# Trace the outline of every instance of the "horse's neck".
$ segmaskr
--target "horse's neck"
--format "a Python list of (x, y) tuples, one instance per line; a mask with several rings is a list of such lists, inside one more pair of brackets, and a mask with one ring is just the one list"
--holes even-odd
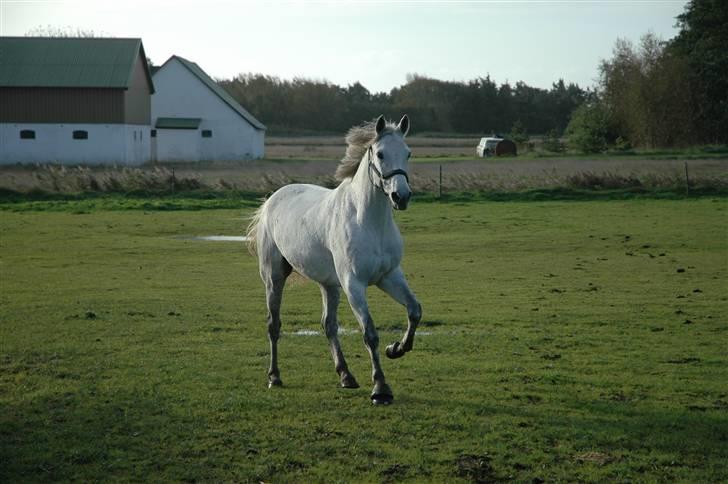
[(393, 220), (392, 211), (386, 195), (381, 188), (376, 185), (374, 180), (370, 175), (369, 161), (366, 154), (360, 163), (356, 173), (353, 178), (350, 187), (352, 191), (352, 198), (357, 210), (357, 218), (361, 221), (368, 219), (384, 226), (382, 223)]

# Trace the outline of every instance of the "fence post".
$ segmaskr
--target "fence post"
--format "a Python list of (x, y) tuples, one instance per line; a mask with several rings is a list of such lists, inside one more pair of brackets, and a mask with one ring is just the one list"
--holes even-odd
[(442, 166), (440, 163), (439, 168), (439, 174), (438, 193), (438, 198), (442, 198)]
[(690, 184), (688, 168), (688, 163), (686, 160), (684, 163), (685, 172), (686, 188), (686, 197), (690, 195), (689, 189), (690, 191)]

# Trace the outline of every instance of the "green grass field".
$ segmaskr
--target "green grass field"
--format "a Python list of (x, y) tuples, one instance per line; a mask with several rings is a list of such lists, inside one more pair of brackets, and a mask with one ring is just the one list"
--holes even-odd
[[(413, 353), (383, 365), (396, 397), (392, 407), (374, 407), (369, 400), (369, 360), (347, 303), (340, 307), (344, 353), (363, 388), (340, 390), (324, 335), (302, 335), (319, 327), (321, 301), (317, 286), (298, 278), (290, 280), (284, 298), (280, 365), (285, 388), (266, 389), (268, 353), (263, 290), (254, 260), (240, 243), (193, 240), (197, 235), (242, 235), (252, 203), (234, 209), (160, 211), (138, 203), (135, 210), (102, 210), (84, 201), (5, 205), (0, 214), (0, 481), (237, 481), (264, 482), (501, 481), (672, 481), (717, 482), (728, 478), (728, 199), (627, 201), (414, 203), (397, 217), (407, 245), (403, 268), (423, 305), (424, 317)], [(368, 299), (384, 346), (399, 337), (407, 319), (404, 310), (373, 288)]]

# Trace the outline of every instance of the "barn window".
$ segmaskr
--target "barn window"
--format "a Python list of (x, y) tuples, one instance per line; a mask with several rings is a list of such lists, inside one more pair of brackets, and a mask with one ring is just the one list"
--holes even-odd
[(152, 129), (151, 132), (150, 136), (153, 138), (156, 138), (157, 136), (157, 131), (156, 129)]
[(79, 140), (83, 140), (88, 139), (88, 132), (84, 130), (74, 130), (73, 133), (73, 139)]
[(20, 133), (20, 139), (34, 139), (36, 138), (36, 134), (34, 130), (21, 130)]
[(202, 130), (201, 132), (201, 136), (204, 138), (211, 138), (212, 136), (212, 130)]

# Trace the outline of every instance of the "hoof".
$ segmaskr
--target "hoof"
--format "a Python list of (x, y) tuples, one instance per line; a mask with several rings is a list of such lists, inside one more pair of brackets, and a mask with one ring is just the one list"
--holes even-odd
[(268, 389), (269, 388), (278, 387), (282, 387), (283, 385), (282, 381), (279, 377), (271, 376), (273, 377), (269, 377)]
[(373, 395), (371, 396), (372, 404), (377, 405), (389, 405), (393, 403), (393, 396), (391, 395)]
[(393, 401), (393, 395), (390, 387), (385, 383), (376, 383), (372, 392), (371, 397), (372, 403), (376, 405), (390, 405)]
[(341, 378), (341, 387), (343, 388), (347, 388), (352, 389), (359, 388), (359, 385), (354, 376), (348, 373), (345, 373)]
[(399, 341), (396, 342), (386, 347), (386, 351), (385, 352), (387, 357), (391, 359), (396, 359), (404, 356), (406, 352)]

